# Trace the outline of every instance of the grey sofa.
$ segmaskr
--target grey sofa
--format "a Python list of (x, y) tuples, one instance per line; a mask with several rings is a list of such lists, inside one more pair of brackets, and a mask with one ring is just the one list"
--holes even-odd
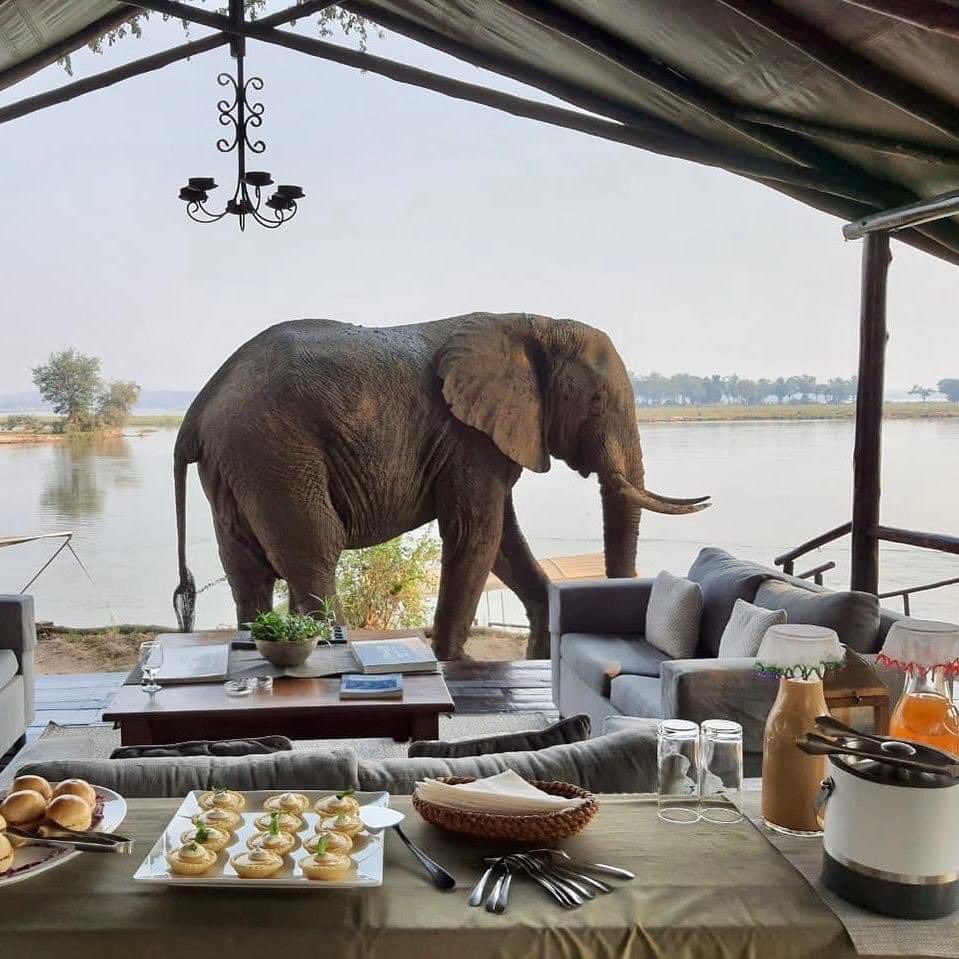
[(728, 718), (743, 724), (747, 774), (758, 774), (761, 764), (763, 726), (777, 691), (777, 681), (756, 674), (754, 659), (716, 658), (722, 633), (737, 597), (766, 608), (786, 609), (788, 622), (811, 622), (836, 628), (842, 643), (863, 654), (875, 654), (897, 614), (881, 608), (876, 597), (865, 593), (831, 591), (772, 569), (737, 559), (718, 547), (702, 549), (687, 575), (703, 589), (703, 610), (696, 659), (671, 659), (643, 639), (646, 612), (653, 581), (649, 579), (623, 579), (554, 583), (549, 592), (553, 698), (562, 715), (587, 714), (595, 731), (601, 731), (606, 717), (623, 715), (656, 719), (679, 718), (700, 722), (709, 718)]
[(36, 635), (33, 600), (31, 596), (15, 595), (0, 595), (0, 757), (23, 744), (26, 730), (34, 719), (34, 651), (36, 644)]
[(375, 791), (383, 790), (398, 795), (411, 794), (417, 781), (425, 777), (452, 776), (485, 777), (509, 769), (530, 780), (560, 780), (576, 784), (595, 792), (648, 792), (656, 790), (656, 724), (639, 724), (626, 730), (581, 742), (557, 745), (535, 751), (509, 752), (452, 759), (401, 758), (378, 761), (359, 759), (348, 746), (327, 752), (313, 749), (295, 750), (255, 756), (121, 759), (114, 760), (66, 759), (24, 764), (17, 774), (37, 774), (54, 781), (77, 776), (113, 789), (128, 797), (181, 797), (192, 789), (207, 789), (215, 785), (247, 790), (290, 788), (352, 788)]

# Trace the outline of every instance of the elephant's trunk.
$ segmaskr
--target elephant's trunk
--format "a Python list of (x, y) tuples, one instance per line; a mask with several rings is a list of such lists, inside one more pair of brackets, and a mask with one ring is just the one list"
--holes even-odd
[(624, 436), (635, 437), (635, 442), (627, 441), (625, 450), (607, 451), (605, 462), (599, 471), (602, 497), (606, 576), (612, 578), (636, 576), (635, 560), (641, 511), (647, 509), (659, 513), (678, 515), (697, 512), (709, 506), (708, 497), (680, 498), (663, 496), (646, 489), (640, 442), (636, 425), (631, 423), (629, 430), (624, 432)]

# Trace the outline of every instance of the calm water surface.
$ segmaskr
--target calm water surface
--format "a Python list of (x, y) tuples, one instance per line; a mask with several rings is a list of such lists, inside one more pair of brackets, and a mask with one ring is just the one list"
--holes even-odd
[[(176, 578), (172, 472), (173, 429), (148, 434), (63, 444), (0, 447), (0, 536), (74, 529), (74, 546), (95, 581), (91, 584), (69, 554), (63, 552), (32, 588), (40, 617), (66, 625), (99, 625), (112, 621), (169, 625), (174, 621), (170, 601)], [(703, 544), (720, 544), (738, 555), (768, 563), (779, 553), (850, 518), (853, 423), (828, 421), (644, 425), (642, 432), (650, 488), (672, 495), (713, 494), (714, 508), (690, 517), (644, 515), (638, 559), (641, 575), (654, 575), (661, 567), (684, 573)], [(885, 425), (883, 521), (890, 525), (955, 534), (959, 528), (959, 506), (954, 492), (959, 469), (959, 420), (891, 421)], [(537, 557), (600, 551), (601, 517), (597, 485), (557, 463), (547, 475), (524, 474), (516, 490), (517, 515)], [(959, 576), (959, 558), (891, 544), (882, 550), (882, 589)], [(221, 577), (208, 506), (191, 467), (188, 504), (188, 558), (199, 586)], [(0, 550), (0, 592), (18, 592), (55, 548), (48, 542)], [(197, 623), (205, 628), (232, 622), (233, 608), (226, 583), (206, 590), (198, 600)], [(953, 587), (915, 597), (913, 615), (953, 619), (959, 618), (959, 589)], [(832, 558), (840, 567), (827, 575), (827, 586), (848, 583), (848, 538), (807, 558), (809, 567)], [(515, 620), (521, 615), (517, 603), (494, 596), (487, 612), (495, 619)]]

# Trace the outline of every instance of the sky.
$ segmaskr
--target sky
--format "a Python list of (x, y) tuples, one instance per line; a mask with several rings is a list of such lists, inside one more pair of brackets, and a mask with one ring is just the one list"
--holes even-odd
[[(853, 374), (857, 355), (859, 244), (843, 242), (840, 221), (729, 174), (516, 118), (251, 40), (246, 72), (263, 76), (267, 151), (255, 164), (307, 190), (296, 221), (274, 232), (251, 226), (242, 235), (231, 219), (205, 227), (188, 221), (177, 189), (192, 174), (217, 178), (221, 204), (234, 177), (233, 157), (217, 153), (216, 73), (233, 68), (225, 47), (1, 126), (5, 206), (0, 234), (0, 393), (30, 389), (30, 370), (55, 350), (71, 345), (102, 358), (105, 376), (136, 380), (147, 389), (198, 389), (237, 346), (274, 322), (313, 315), (369, 325), (407, 324), (477, 310), (534, 312), (575, 318), (608, 331), (631, 370), (762, 377), (810, 373), (822, 379)], [(890, 283), (887, 388), (902, 389), (959, 375), (959, 270), (896, 242)], [(544, 99), (541, 95), (395, 36), (370, 39), (371, 52), (455, 76)], [(100, 56), (83, 51), (72, 58), (77, 78), (183, 41), (182, 26), (153, 18), (143, 39), (127, 39)], [(56, 65), (0, 95), (3, 104), (68, 81)], [(297, 31), (315, 34), (315, 27), (303, 21)]]

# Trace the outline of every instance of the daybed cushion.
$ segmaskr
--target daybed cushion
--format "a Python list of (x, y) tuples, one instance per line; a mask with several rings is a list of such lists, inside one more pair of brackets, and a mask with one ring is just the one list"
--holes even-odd
[(359, 760), (359, 788), (367, 790), (384, 790), (396, 794), (411, 794), (417, 781), (426, 777), (458, 776), (480, 778), (511, 769), (527, 780), (558, 780), (573, 783), (595, 792), (613, 792), (654, 791), (656, 787), (656, 733), (645, 729), (635, 729), (576, 743), (556, 746), (532, 752), (511, 752), (485, 756), (451, 759), (422, 758), (375, 761)]
[(518, 751), (533, 751), (561, 744), (580, 742), (589, 738), (591, 729), (590, 720), (587, 715), (580, 714), (562, 719), (544, 728), (512, 733), (443, 741), (418, 741), (410, 745), (407, 755), (412, 758), (421, 757), (452, 758)]
[(756, 606), (741, 599), (737, 599), (721, 639), (718, 658), (743, 657), (756, 657), (763, 637), (770, 626), (787, 623), (787, 613), (781, 609), (768, 609)]
[(621, 674), (642, 675), (655, 677), (659, 675), (661, 663), (670, 657), (651, 646), (639, 636), (603, 634), (571, 633), (562, 635), (560, 653), (562, 661), (579, 676), (583, 683), (601, 695), (609, 697), (611, 680)]
[(280, 751), (287, 751), (293, 748), (291, 739), (283, 736), (268, 736), (260, 738), (224, 740), (196, 740), (173, 744), (129, 746), (116, 749), (110, 755), (110, 759), (136, 759), (148, 757), (228, 756), (243, 756), (267, 754)]
[(533, 752), (509, 752), (486, 756), (451, 759), (421, 758), (358, 762), (352, 749), (338, 749), (330, 753), (317, 750), (298, 750), (244, 758), (209, 757), (180, 759), (106, 760), (64, 760), (27, 764), (18, 771), (57, 780), (74, 776), (111, 788), (130, 798), (157, 797), (182, 797), (192, 789), (207, 789), (214, 785), (239, 789), (338, 788), (352, 787), (363, 790), (382, 790), (408, 796), (423, 777), (450, 776), (485, 777), (511, 768), (528, 780), (565, 780), (596, 792), (639, 792), (656, 790), (656, 734), (640, 728), (576, 743), (555, 746)]
[(622, 675), (612, 681), (610, 698), (612, 705), (626, 715), (647, 718), (662, 718), (662, 703), (661, 680), (654, 677)]
[(760, 584), (775, 574), (769, 572), (754, 564), (736, 559), (724, 550), (716, 547), (707, 547), (701, 550), (689, 571), (688, 578), (700, 584), (703, 594), (703, 609), (697, 657), (713, 657), (717, 656), (723, 632), (737, 598), (753, 603)]
[(839, 592), (814, 592), (775, 580), (769, 580), (761, 584), (756, 594), (755, 604), (770, 609), (781, 609), (787, 611), (787, 622), (825, 626), (835, 630), (843, 644), (856, 651), (866, 653), (877, 652), (880, 614), (878, 598), (873, 594), (855, 591)]
[(6, 649), (0, 649), (0, 688), (6, 686), (17, 674), (19, 666), (16, 654), (10, 650)]
[(650, 645), (672, 658), (688, 658), (694, 656), (698, 642), (703, 602), (702, 590), (698, 583), (674, 575), (664, 570), (657, 575), (654, 581), (647, 609), (645, 628), (645, 639)]
[(121, 760), (57, 760), (24, 765), (19, 774), (37, 774), (53, 781), (76, 777), (113, 789), (128, 798), (183, 797), (191, 790), (223, 786), (243, 790), (262, 790), (294, 787), (309, 788), (356, 788), (357, 758), (351, 748), (330, 750), (293, 750), (255, 756), (227, 757), (148, 758)]

